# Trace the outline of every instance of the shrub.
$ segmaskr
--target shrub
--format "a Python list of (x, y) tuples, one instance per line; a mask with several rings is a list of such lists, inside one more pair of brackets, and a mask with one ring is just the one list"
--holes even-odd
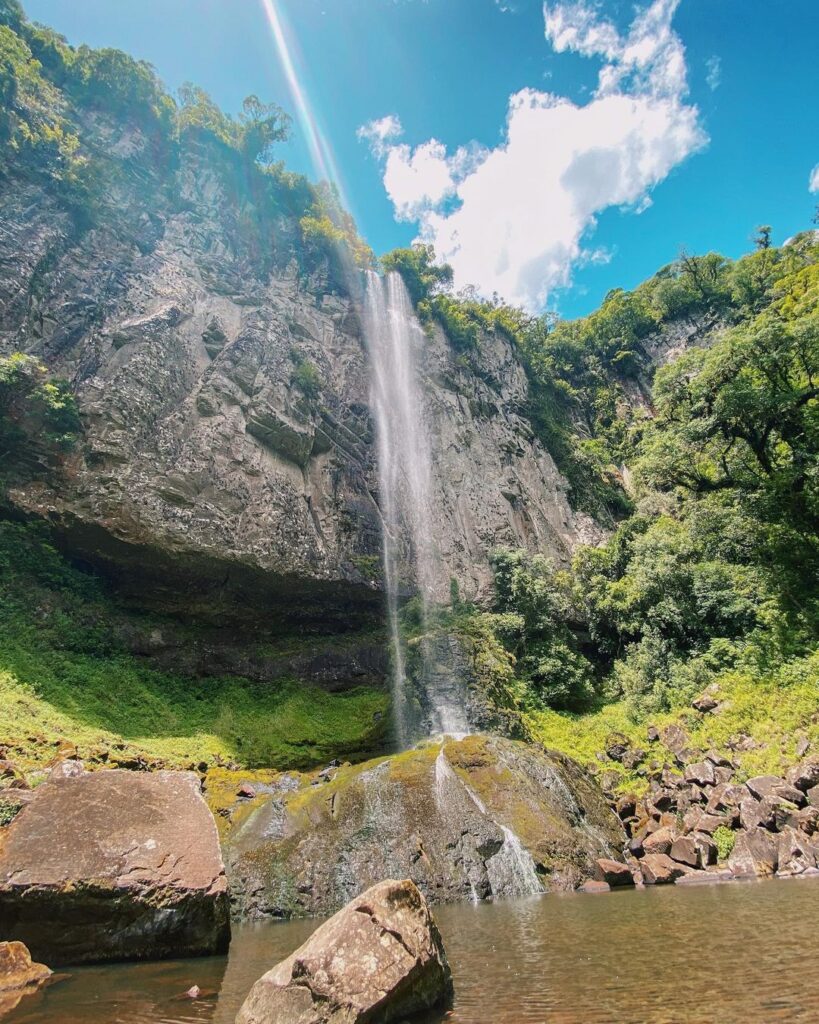
[(719, 825), (713, 834), (713, 839), (716, 846), (719, 861), (725, 861), (730, 855), (734, 847), (736, 839), (736, 833), (724, 825)]

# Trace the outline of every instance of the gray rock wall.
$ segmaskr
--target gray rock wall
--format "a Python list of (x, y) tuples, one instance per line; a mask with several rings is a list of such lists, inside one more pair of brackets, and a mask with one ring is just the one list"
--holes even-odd
[[(148, 573), (160, 589), (177, 567), (183, 579), (197, 566), (199, 593), (258, 573), (279, 592), (313, 595), (341, 588), (365, 604), (378, 599), (380, 528), (366, 353), (354, 301), (329, 292), (315, 276), (307, 281), (287, 253), (294, 226), (285, 216), (271, 218), (273, 260), (250, 244), (260, 232), (256, 207), (230, 187), (230, 177), (206, 148), (186, 151), (172, 180), (148, 159), (138, 132), (107, 123), (93, 127), (123, 159), (122, 174), (108, 198), (110, 208), (93, 229), (80, 232), (44, 188), (5, 182), (0, 237), (0, 352), (28, 351), (75, 385), (85, 425), (85, 437), (60, 480), (21, 484), (11, 494), (19, 509), (51, 519), (73, 551), (102, 564)], [(473, 364), (459, 357), (438, 328), (430, 337), (423, 369), (432, 429), (442, 597), (454, 575), (466, 597), (486, 597), (491, 582), (486, 554), (497, 545), (524, 546), (566, 561), (575, 542), (595, 538), (594, 525), (570, 512), (563, 478), (525, 420), (526, 378), (509, 341), (499, 334), (485, 335)], [(294, 382), (305, 362), (317, 371), (318, 393), (305, 395)]]

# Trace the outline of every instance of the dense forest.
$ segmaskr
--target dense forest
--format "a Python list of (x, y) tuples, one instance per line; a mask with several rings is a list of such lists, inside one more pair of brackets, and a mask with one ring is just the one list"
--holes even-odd
[(591, 713), (586, 724), (600, 746), (599, 722), (637, 723), (683, 707), (708, 685), (734, 690), (738, 716), (728, 728), (781, 713), (783, 737), (794, 724), (784, 713), (790, 699), (809, 710), (817, 679), (815, 643), (819, 621), (819, 238), (810, 230), (778, 248), (770, 244), (770, 228), (761, 228), (753, 252), (738, 260), (685, 254), (632, 292), (614, 290), (595, 313), (578, 321), (530, 318), (501, 304), (456, 298), (444, 292), (450, 277), (423, 247), (391, 254), (386, 262), (406, 275), (423, 319), (436, 318), (479, 359), (479, 328), (505, 331), (518, 346), (530, 377), (532, 421), (574, 487), (573, 500), (611, 527), (607, 543), (577, 550), (570, 571), (555, 571), (546, 559), (516, 551), (495, 552), (496, 605), (490, 614), (459, 605), (454, 620), (472, 640), (488, 676), (528, 718), (535, 733), (575, 750), (584, 740), (571, 716), (561, 719), (543, 709)]

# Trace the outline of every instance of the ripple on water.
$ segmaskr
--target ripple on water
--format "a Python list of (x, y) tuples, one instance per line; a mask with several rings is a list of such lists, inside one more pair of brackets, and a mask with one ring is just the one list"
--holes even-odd
[[(457, 1000), (451, 1010), (430, 1016), (422, 1024), (772, 1024), (819, 1024), (819, 973), (814, 966), (819, 947), (819, 878), (680, 889), (671, 887), (593, 896), (553, 895), (492, 904), (447, 906), (435, 910), (453, 970)], [(316, 920), (236, 928), (230, 957), (151, 964), (98, 967), (73, 971), (68, 979), (39, 996), (28, 998), (3, 1024), (230, 1024), (254, 980), (304, 941), (317, 925)], [(192, 1002), (181, 996), (194, 983), (212, 997)]]

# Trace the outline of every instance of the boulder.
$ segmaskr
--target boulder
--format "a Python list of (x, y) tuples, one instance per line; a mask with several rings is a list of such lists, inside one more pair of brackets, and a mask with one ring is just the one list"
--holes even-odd
[(773, 775), (763, 775), (754, 777), (747, 780), (746, 785), (751, 794), (759, 800), (769, 797), (775, 796), (775, 789), (781, 785), (783, 781), (779, 776)]
[(664, 826), (645, 838), (643, 845), (646, 854), (667, 854), (670, 850), (673, 843), (676, 837), (676, 832), (671, 826)]
[(688, 747), (690, 739), (687, 733), (678, 725), (673, 724), (664, 728), (660, 733), (660, 737), (665, 746), (673, 753), (677, 753)]
[(728, 866), (734, 875), (747, 876), (765, 876), (775, 874), (778, 864), (778, 855), (777, 838), (766, 830), (758, 827), (739, 831), (736, 836), (735, 844), (727, 862)]
[(25, 945), (18, 941), (1, 941), (0, 946), (0, 994), (26, 988), (32, 986), (36, 988), (52, 975), (52, 971), (45, 965), (32, 962), (31, 954)]
[(704, 833), (698, 832), (693, 832), (690, 837), (696, 845), (699, 856), (699, 865), (704, 868), (710, 865), (716, 864), (718, 859), (718, 850), (716, 844), (710, 836)]
[(33, 963), (30, 953), (23, 943), (16, 941), (0, 943), (0, 1018), (14, 1010), (26, 996), (35, 992), (49, 981), (52, 975), (51, 970), (43, 964)]
[(607, 882), (593, 879), (589, 879), (581, 885), (578, 891), (584, 893), (606, 893), (611, 891), (611, 887)]
[(49, 779), (35, 790), (35, 797), (12, 822), (0, 847), (0, 939), (22, 939), (37, 958), (56, 964), (202, 955), (226, 951), (230, 936), (228, 891), (215, 823), (202, 797), (198, 776), (187, 772), (138, 773), (122, 770), (110, 770)]
[(701, 713), (705, 714), (714, 711), (719, 705), (718, 687), (711, 685), (701, 695), (692, 701), (692, 707)]
[(683, 836), (675, 839), (670, 848), (669, 855), (673, 861), (685, 864), (693, 868), (700, 867), (700, 856), (698, 847), (694, 840), (691, 836)]
[[(735, 815), (730, 813), (714, 814), (701, 813), (698, 817), (692, 817), (690, 823), (690, 830), (696, 830), (711, 835), (720, 827), (732, 828), (735, 822)], [(687, 816), (686, 817), (685, 825), (689, 824)]]
[(790, 769), (786, 776), (786, 780), (789, 784), (802, 791), (806, 792), (819, 785), (819, 760), (811, 760), (802, 763)]
[(604, 858), (597, 858), (595, 874), (598, 881), (606, 882), (610, 887), (627, 886), (633, 886), (634, 880), (630, 868), (624, 863)]
[(66, 758), (58, 761), (54, 767), (50, 770), (48, 777), (52, 781), (65, 778), (71, 778), (79, 776), (83, 774), (85, 769), (82, 761), (75, 758)]
[(709, 786), (715, 784), (715, 769), (713, 764), (708, 759), (700, 762), (696, 762), (688, 765), (685, 770), (684, 777), (687, 782), (701, 786)]
[(227, 839), (226, 854), (237, 911), (247, 917), (289, 916), (332, 913), (363, 889), (386, 877), (409, 877), (431, 902), (519, 896), (547, 890), (573, 890), (594, 874), (597, 858), (616, 859), (626, 840), (623, 825), (589, 776), (567, 757), (516, 741), (475, 734), (462, 738), (430, 742), (395, 755), (355, 765), (341, 765), (332, 779), (319, 787), (303, 785), (291, 791), (260, 795), (255, 813), (232, 830)]
[(671, 884), (684, 875), (689, 874), (690, 868), (671, 859), (668, 855), (660, 853), (654, 853), (643, 857), (640, 863), (644, 884), (648, 885)]
[(742, 800), (748, 797), (748, 792), (745, 787), (726, 783), (720, 783), (711, 790), (705, 807), (706, 814), (714, 814), (723, 810), (736, 808), (740, 806)]
[(807, 835), (812, 835), (819, 830), (819, 808), (809, 805), (804, 808), (797, 810), (790, 815), (787, 823), (803, 832)]
[(630, 748), (630, 741), (623, 733), (612, 733), (607, 737), (605, 745), (605, 753), (610, 759), (618, 762), (622, 761), (624, 757)]
[(784, 875), (796, 875), (817, 867), (817, 848), (804, 834), (789, 826), (785, 826), (779, 835), (777, 841), (777, 847), (778, 873)]
[(433, 1008), (449, 1000), (452, 990), (451, 976), (441, 938), (422, 894), (411, 881), (384, 881), (367, 890), (319, 928), (291, 955), (255, 982), (236, 1019), (237, 1024), (363, 1024), (376, 1021), (387, 1024)]
[(771, 830), (775, 827), (776, 805), (774, 801), (767, 799), (758, 800), (747, 794), (740, 804), (739, 810), (741, 827), (747, 830), (760, 827)]
[(645, 759), (646, 753), (643, 749), (634, 747), (628, 750), (622, 755), (621, 762), (626, 769), (633, 770), (637, 768)]

